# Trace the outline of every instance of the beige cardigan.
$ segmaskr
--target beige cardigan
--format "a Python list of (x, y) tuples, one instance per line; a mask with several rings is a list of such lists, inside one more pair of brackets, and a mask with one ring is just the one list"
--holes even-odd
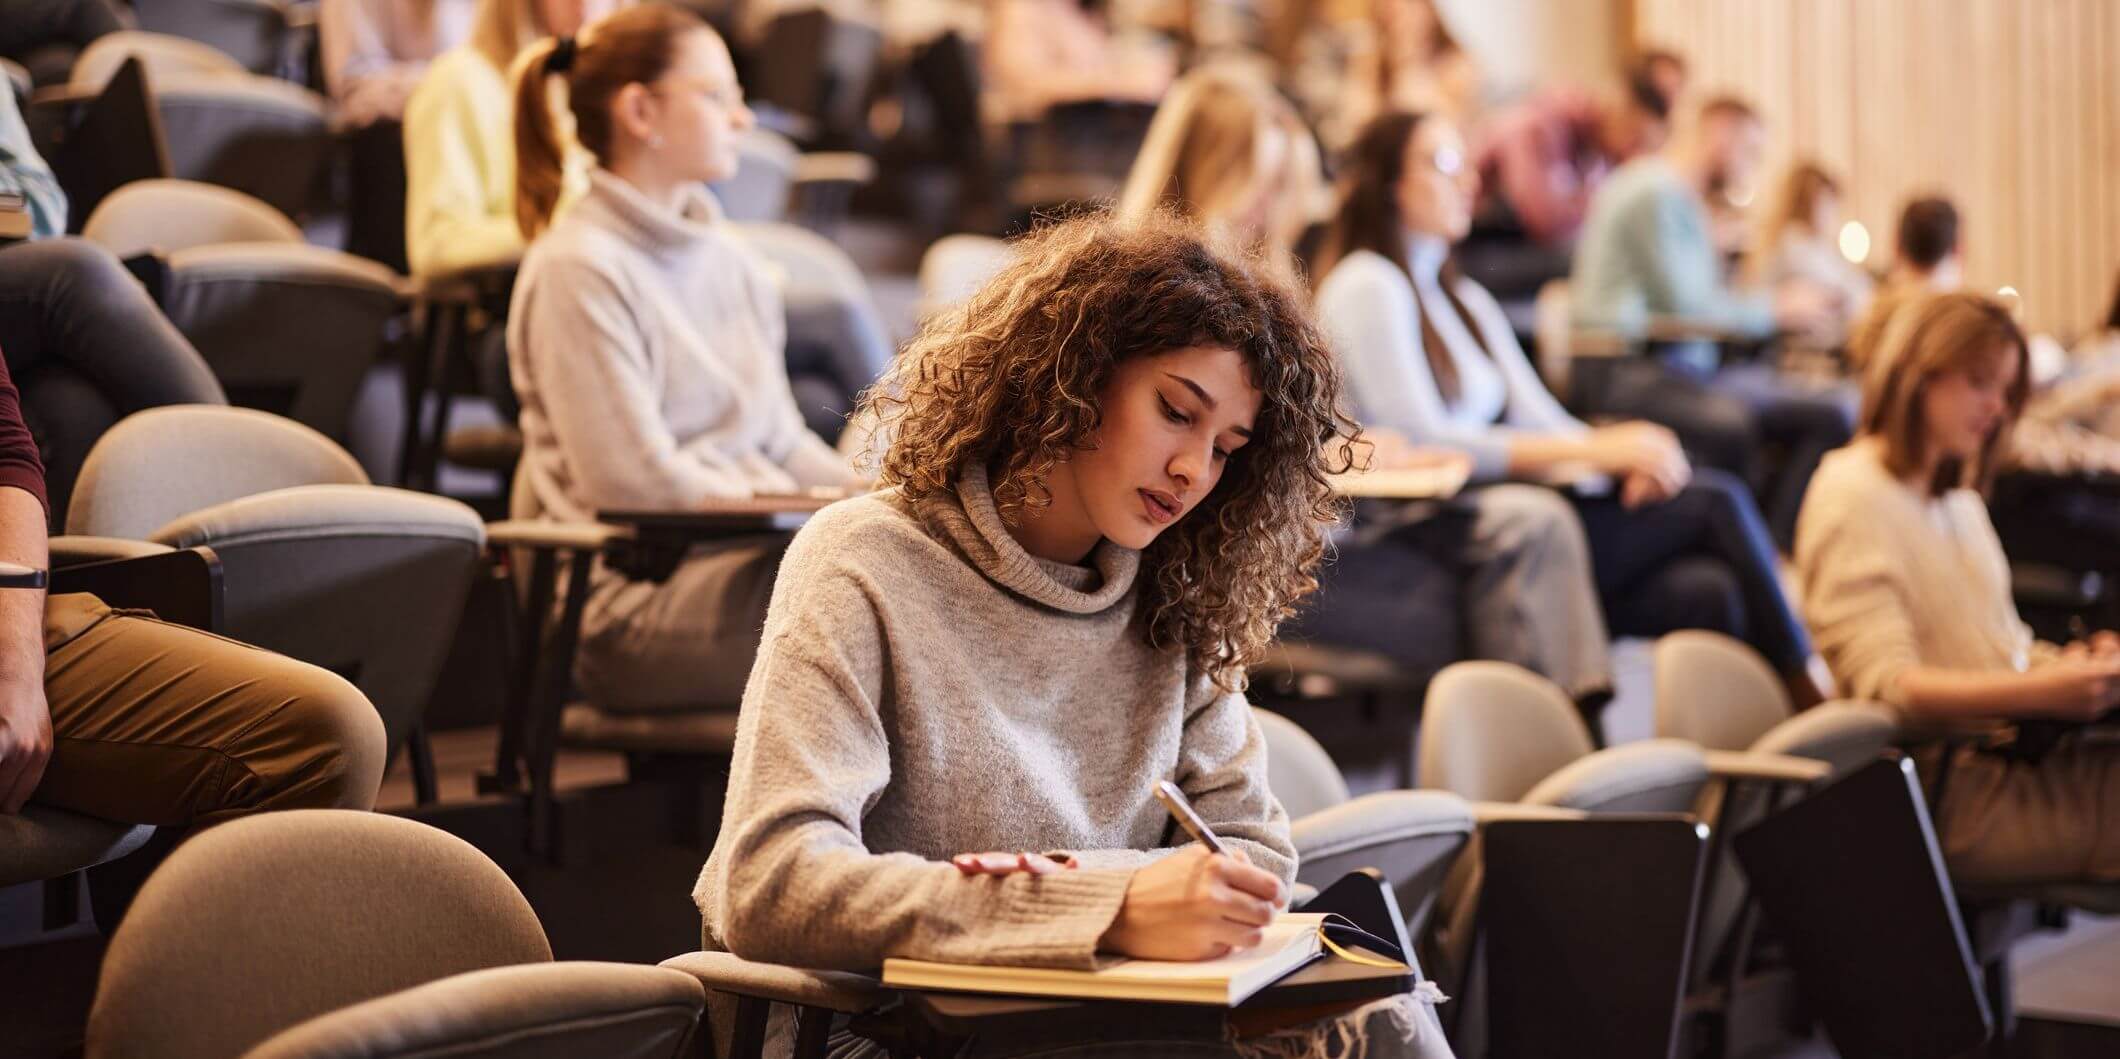
[(1802, 587), (1803, 607), (1818, 647), (1845, 695), (1903, 706), (1899, 676), (1914, 666), (2021, 671), (2033, 663), (2036, 644), (2011, 600), (2008, 564), (1980, 495), (1962, 488), (1931, 498), (1893, 475), (1883, 464), (1881, 442), (1867, 436), (1827, 455), (1808, 486), (1797, 530), (1795, 563)]

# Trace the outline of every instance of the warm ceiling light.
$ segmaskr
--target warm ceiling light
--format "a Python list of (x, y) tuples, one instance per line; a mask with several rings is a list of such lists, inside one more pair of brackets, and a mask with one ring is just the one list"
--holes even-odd
[(1866, 228), (1859, 221), (1848, 221), (1840, 230), (1838, 241), (1840, 251), (1849, 262), (1859, 265), (1866, 261), (1872, 246), (1872, 240)]

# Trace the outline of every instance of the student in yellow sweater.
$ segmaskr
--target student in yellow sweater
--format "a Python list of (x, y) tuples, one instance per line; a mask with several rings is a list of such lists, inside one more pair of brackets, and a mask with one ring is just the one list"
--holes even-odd
[[(404, 128), (407, 183), (406, 212), (407, 259), (414, 276), (433, 276), (515, 261), (524, 249), (514, 206), (513, 98), (508, 71), (518, 55), (531, 44), (548, 37), (573, 35), (585, 24), (622, 5), (626, 0), (479, 0), (469, 42), (437, 57), (405, 107)], [(588, 160), (577, 153), (568, 163), (566, 202), (586, 190)]]

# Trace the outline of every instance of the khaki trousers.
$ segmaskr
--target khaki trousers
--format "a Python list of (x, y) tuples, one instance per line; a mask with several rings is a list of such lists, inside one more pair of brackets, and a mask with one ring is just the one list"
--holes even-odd
[[(1952, 764), (1937, 821), (1940, 842), (1952, 877), (1968, 882), (1997, 883), (2120, 880), (2120, 741), (2104, 736), (2065, 739), (2035, 763), (2013, 760), (1968, 748), (1959, 750)], [(1919, 760), (1925, 781), (1933, 784), (1940, 752), (1931, 748)]]
[(164, 826), (208, 825), (255, 811), (301, 808), (373, 808), (386, 758), (382, 725), (372, 705), (347, 681), (321, 668), (138, 612), (114, 611), (90, 594), (51, 596), (45, 611), (46, 691), (54, 732), (53, 754), (32, 801), (116, 821)]

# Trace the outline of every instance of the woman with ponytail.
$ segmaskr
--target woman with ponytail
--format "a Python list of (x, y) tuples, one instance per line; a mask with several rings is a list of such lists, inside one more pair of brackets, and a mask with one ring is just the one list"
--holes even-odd
[[(753, 124), (723, 41), (695, 15), (656, 3), (627, 8), (572, 36), (535, 44), (519, 63), (516, 92), (514, 220), (529, 243), (514, 292), (506, 339), (525, 445), (515, 496), (518, 516), (587, 521), (611, 509), (686, 510), (711, 502), (855, 484), (851, 467), (803, 424), (785, 374), (783, 313), (774, 285), (729, 232), (706, 185), (734, 173), (738, 137)], [(587, 606), (576, 679), (606, 709), (641, 712), (737, 706), (752, 659), (784, 539), (739, 539), (696, 549), (665, 582), (631, 581), (611, 569), (599, 569)], [(556, 219), (570, 140), (596, 160), (585, 193)]]
[[(437, 57), (407, 103), (404, 116), (407, 262), (413, 275), (433, 276), (514, 261), (524, 250), (513, 203), (515, 172), (509, 71), (519, 55), (534, 42), (576, 33), (583, 25), (623, 4), (627, 0), (479, 0), (468, 42)], [(586, 160), (576, 157), (564, 170), (563, 183), (569, 199), (585, 190)]]

